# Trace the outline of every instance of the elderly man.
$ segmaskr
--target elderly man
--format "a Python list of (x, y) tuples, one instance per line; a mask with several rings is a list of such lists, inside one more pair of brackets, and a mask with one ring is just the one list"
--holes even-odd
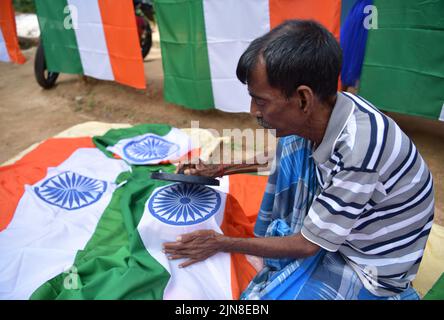
[[(412, 142), (392, 120), (363, 98), (347, 93), (337, 92), (338, 78), (341, 66), (341, 50), (333, 35), (314, 21), (292, 20), (284, 23), (252, 42), (239, 60), (237, 74), (240, 81), (247, 85), (251, 98), (251, 112), (263, 127), (275, 129), (280, 140), (277, 148), (276, 170), (270, 177), (255, 227), (256, 238), (231, 238), (207, 229), (184, 235), (176, 242), (164, 244), (165, 252), (173, 259), (186, 259), (182, 267), (201, 261), (218, 252), (237, 252), (264, 258), (264, 269), (258, 274), (244, 293), (242, 298), (328, 299), (417, 299), (418, 295), (410, 285), (418, 270), (433, 219), (434, 201), (432, 177), (424, 161)], [(189, 174), (218, 175), (217, 167), (201, 165), (187, 170)], [(223, 173), (242, 172), (242, 167), (226, 164)]]

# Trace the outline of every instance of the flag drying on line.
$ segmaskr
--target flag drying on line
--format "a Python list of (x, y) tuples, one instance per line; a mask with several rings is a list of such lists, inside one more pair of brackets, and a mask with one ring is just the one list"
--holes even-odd
[[(252, 237), (253, 226), (265, 186), (266, 178), (252, 175), (239, 175), (222, 178), (220, 187), (181, 184), (149, 179), (150, 172), (160, 171), (171, 172), (176, 168), (170, 164), (154, 164), (147, 166), (131, 166), (122, 159), (117, 159), (105, 151), (110, 137), (134, 135), (134, 128), (116, 130), (101, 137), (49, 139), (13, 165), (0, 167), (0, 210), (3, 228), (0, 232), (0, 299), (233, 299), (237, 299), (256, 272), (244, 255), (220, 253), (204, 261), (183, 269), (178, 268), (179, 261), (169, 261), (161, 251), (162, 242), (174, 241), (178, 235), (201, 229), (212, 229), (231, 236)], [(163, 137), (173, 128), (156, 125), (151, 127), (146, 124), (144, 132)]]
[(19, 64), (23, 64), (25, 62), (25, 58), (22, 54), (19, 47), (17, 35), (16, 25), (15, 18), (15, 14), (12, 3), (12, 0), (2, 0), (0, 3), (0, 61), (9, 62), (14, 62)]
[(444, 21), (443, 17), (444, 7), (444, 1), (391, 0), (393, 1), (374, 0), (374, 5), (377, 9), (377, 29), (369, 29), (365, 57), (362, 72), (359, 94), (384, 110), (425, 117), (444, 121)]
[(104, 80), (110, 80), (141, 89), (145, 88), (144, 69), (133, 4), (132, 0), (122, 0), (118, 1), (110, 0), (36, 0), (36, 8), (42, 36), (47, 66), (49, 71), (76, 74), (82, 74)]
[(160, 35), (164, 75), (164, 94), (167, 101), (195, 109), (210, 109), (214, 108), (229, 112), (249, 112), (250, 100), (246, 87), (240, 83), (236, 77), (236, 68), (238, 60), (251, 41), (267, 32), (285, 20), (295, 18), (314, 19), (326, 26), (339, 40), (341, 0), (307, 1), (279, 0), (196, 0), (155, 0), (155, 6)]

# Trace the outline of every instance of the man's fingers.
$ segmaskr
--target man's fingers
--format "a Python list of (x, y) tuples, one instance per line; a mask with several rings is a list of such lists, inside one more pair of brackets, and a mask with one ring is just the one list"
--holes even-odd
[(179, 265), (179, 268), (184, 268), (189, 266), (193, 264), (202, 261), (198, 259), (190, 259), (188, 260), (183, 263)]
[(187, 249), (187, 246), (183, 245), (191, 241), (194, 239), (198, 236), (199, 236), (199, 231), (196, 231), (191, 233), (181, 235), (177, 237), (176, 242), (167, 242), (163, 243), (163, 246), (164, 250), (174, 250)]
[(163, 250), (164, 253), (167, 254), (176, 254), (181, 251), (179, 248), (164, 247)]
[(201, 238), (207, 234), (210, 230), (198, 230), (193, 232), (181, 235), (182, 236), (177, 237), (177, 242), (186, 243), (187, 243), (197, 238)]
[(188, 258), (188, 256), (186, 256), (179, 254), (172, 254), (174, 255), (169, 255), (167, 256), (169, 260), (174, 260), (179, 259)]
[(176, 250), (185, 249), (182, 242), (165, 242), (167, 243), (163, 243), (163, 246), (164, 250)]
[(180, 173), (180, 174), (184, 173), (184, 171), (190, 168), (190, 164), (187, 164), (180, 162), (176, 168), (176, 173)]
[(193, 168), (187, 168), (189, 169), (185, 169), (183, 173), (187, 175), (200, 175), (200, 170)]

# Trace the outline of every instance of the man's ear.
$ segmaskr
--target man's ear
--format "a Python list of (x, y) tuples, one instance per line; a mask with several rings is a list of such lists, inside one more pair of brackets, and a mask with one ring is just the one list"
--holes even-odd
[(296, 94), (299, 101), (299, 105), (301, 109), (302, 112), (307, 113), (311, 111), (314, 101), (314, 95), (312, 89), (309, 87), (304, 85), (300, 85), (296, 90), (295, 94)]

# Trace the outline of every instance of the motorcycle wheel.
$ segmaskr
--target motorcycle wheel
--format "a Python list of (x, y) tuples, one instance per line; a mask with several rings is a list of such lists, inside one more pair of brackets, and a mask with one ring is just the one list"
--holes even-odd
[(140, 38), (140, 42), (142, 51), (142, 56), (144, 60), (147, 55), (148, 55), (152, 46), (152, 31), (151, 26), (147, 22), (145, 29), (142, 34)]
[(34, 71), (35, 77), (38, 83), (41, 87), (45, 89), (49, 89), (53, 87), (60, 73), (54, 72), (49, 72), (47, 69), (46, 60), (45, 60), (43, 44), (40, 43), (36, 52), (34, 67)]

